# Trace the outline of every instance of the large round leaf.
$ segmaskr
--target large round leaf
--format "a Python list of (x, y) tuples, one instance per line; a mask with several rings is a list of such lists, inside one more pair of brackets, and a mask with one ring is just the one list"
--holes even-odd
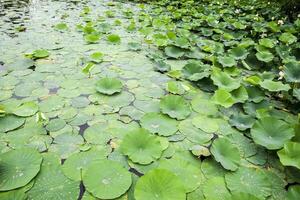
[(42, 161), (42, 156), (35, 150), (27, 148), (23, 148), (16, 150), (12, 150), (0, 155), (0, 191), (5, 191), (10, 190), (21, 187), (25, 185), (31, 181), (37, 174), (40, 170), (40, 166)]
[(237, 170), (241, 161), (241, 156), (239, 152), (239, 149), (227, 139), (225, 138), (218, 138), (214, 140), (210, 150), (216, 161), (221, 163), (221, 164), (225, 169), (233, 171)]
[(226, 187), (225, 181), (223, 176), (214, 176), (206, 181), (203, 186), (203, 193), (206, 198), (206, 199), (217, 200), (226, 200), (230, 199), (230, 193)]
[(222, 64), (223, 67), (231, 67), (236, 66), (237, 63), (236, 62), (234, 58), (230, 56), (221, 56), (219, 57), (218, 58), (218, 62)]
[(279, 150), (277, 153), (279, 157), (281, 163), (286, 166), (292, 166), (297, 168), (300, 169), (300, 143), (296, 142), (287, 142), (286, 144), (285, 142), (283, 149)]
[(273, 54), (271, 52), (267, 51), (261, 51), (263, 52), (258, 52), (255, 54), (257, 58), (259, 61), (268, 62), (272, 61), (274, 58)]
[(147, 113), (142, 117), (141, 122), (142, 127), (146, 129), (152, 133), (156, 133), (162, 136), (168, 136), (172, 135), (176, 133), (178, 129), (177, 128), (178, 122), (174, 119), (168, 117), (168, 116), (157, 113)]
[(288, 200), (296, 200), (300, 199), (300, 185), (293, 185), (289, 187), (288, 190), (287, 196)]
[(185, 54), (185, 50), (175, 46), (169, 46), (165, 48), (165, 53), (168, 57), (172, 58), (176, 58), (176, 59), (183, 56)]
[(23, 118), (18, 117), (13, 115), (6, 115), (5, 117), (1, 117), (0, 120), (0, 132), (7, 132), (18, 128), (24, 124), (25, 123), (25, 119)]
[(38, 107), (36, 103), (34, 102), (27, 102), (25, 103), (21, 104), (23, 105), (18, 106), (14, 112), (15, 115), (23, 117), (26, 117), (34, 115), (38, 110)]
[(230, 56), (231, 56), (238, 60), (241, 59), (245, 59), (249, 53), (248, 53), (246, 49), (242, 47), (236, 47), (232, 49), (230, 49), (229, 54), (230, 52)]
[(236, 192), (243, 192), (251, 194), (257, 197), (258, 198), (264, 199), (269, 196), (271, 195), (271, 184), (266, 174), (263, 170), (259, 169), (243, 167), (240, 167), (236, 172), (232, 172), (225, 175), (225, 178), (227, 186), (233, 193)]
[(300, 63), (298, 62), (290, 62), (286, 64), (284, 68), (285, 78), (288, 82), (293, 82), (300, 83)]
[(136, 199), (137, 200), (185, 200), (186, 198), (186, 194), (185, 188), (183, 184), (177, 176), (169, 171), (164, 169), (155, 169), (147, 173), (138, 180), (136, 185), (135, 188), (134, 195)]
[(163, 97), (160, 102), (160, 108), (163, 113), (168, 115), (172, 118), (174, 118), (180, 120), (187, 118), (190, 115), (191, 111), (189, 104), (187, 103), (183, 97), (175, 95), (168, 95), (164, 97)]
[(113, 199), (118, 197), (125, 193), (129, 188), (132, 184), (131, 175), (122, 165), (114, 161), (106, 160), (102, 160), (91, 164), (86, 170), (83, 177), (83, 182), (87, 190), (94, 196), (98, 198), (105, 199)]
[(199, 128), (204, 131), (208, 133), (213, 133), (218, 131), (219, 129), (219, 124), (217, 120), (218, 119), (208, 117), (201, 115), (196, 116), (198, 117), (193, 118), (192, 122), (195, 127)]
[(275, 81), (269, 80), (265, 80), (261, 82), (260, 81), (260, 86), (265, 89), (272, 92), (287, 91), (291, 88), (290, 87), (288, 84), (284, 84), (278, 81), (279, 82)]
[(142, 164), (148, 164), (152, 162), (156, 159), (160, 158), (161, 155), (163, 150), (161, 143), (158, 137), (154, 135), (153, 135), (148, 131), (144, 129), (140, 128), (130, 132), (124, 137), (122, 142), (121, 145), (121, 151), (126, 155), (134, 162)]
[(190, 62), (183, 67), (182, 72), (185, 77), (186, 78), (191, 81), (197, 81), (209, 76), (210, 74), (210, 66), (202, 63), (203, 62), (199, 62), (193, 61), (194, 62)]
[(115, 78), (103, 78), (98, 81), (97, 80), (96, 87), (97, 91), (103, 94), (111, 95), (117, 93), (121, 92), (123, 86), (120, 80), (119, 80)]
[(253, 126), (251, 130), (251, 135), (255, 143), (256, 143), (265, 147), (270, 150), (279, 149), (283, 147), (284, 143), (291, 139), (294, 135), (294, 131), (292, 127), (290, 125), (283, 121), (272, 117), (264, 117), (266, 118), (259, 119)]
[(218, 70), (214, 70), (211, 76), (211, 78), (216, 86), (220, 87), (219, 88), (227, 90), (229, 92), (236, 89), (240, 87), (240, 81), (233, 78), (228, 74), (225, 72), (220, 71)]

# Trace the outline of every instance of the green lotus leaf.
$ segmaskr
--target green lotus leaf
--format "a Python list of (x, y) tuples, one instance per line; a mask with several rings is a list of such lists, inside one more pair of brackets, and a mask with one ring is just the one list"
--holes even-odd
[(88, 62), (82, 69), (81, 71), (85, 74), (90, 74), (93, 69), (94, 69), (95, 65), (94, 63), (90, 62)]
[(155, 62), (154, 70), (155, 69), (157, 71), (164, 72), (168, 72), (171, 68), (171, 66), (162, 60), (159, 60)]
[(292, 166), (297, 168), (300, 169), (300, 143), (296, 142), (292, 142), (290, 141), (286, 143), (285, 143), (283, 147), (283, 149), (279, 150), (277, 153), (279, 157), (281, 163), (285, 166)]
[(55, 25), (54, 28), (59, 31), (64, 31), (68, 30), (68, 27), (66, 23), (59, 23)]
[(103, 94), (110, 95), (121, 92), (123, 85), (121, 81), (115, 78), (111, 78), (105, 77), (107, 78), (103, 78), (96, 82), (96, 90), (101, 93)]
[(253, 85), (259, 85), (260, 81), (261, 83), (261, 78), (259, 76), (253, 75), (254, 76), (250, 76), (244, 79), (245, 81)]
[(233, 126), (242, 131), (246, 130), (252, 127), (255, 122), (255, 120), (252, 116), (248, 115), (245, 115), (241, 113), (237, 113), (239, 114), (233, 114), (230, 118), (229, 123)]
[(0, 191), (5, 191), (10, 190), (24, 186), (30, 182), (38, 173), (40, 171), (40, 167), (42, 160), (42, 156), (35, 150), (28, 148), (22, 148), (17, 150), (11, 150), (7, 152), (0, 155), (0, 164), (1, 168), (0, 173)]
[(142, 45), (140, 43), (136, 42), (128, 42), (128, 46), (129, 50), (136, 51), (140, 51), (142, 49)]
[(190, 62), (183, 67), (182, 72), (185, 77), (186, 78), (191, 81), (197, 81), (202, 79), (206, 77), (209, 77), (210, 73), (210, 66), (197, 61), (194, 61)]
[(32, 54), (33, 58), (36, 59), (45, 58), (49, 56), (50, 54), (47, 50), (43, 49), (38, 49), (40, 50), (35, 50)]
[(284, 71), (285, 75), (284, 76), (287, 81), (287, 82), (291, 82), (300, 83), (300, 63), (298, 62), (290, 62), (286, 64), (285, 63)]
[(34, 102), (26, 102), (22, 104), (16, 108), (16, 109), (13, 113), (18, 116), (22, 117), (26, 117), (34, 115), (38, 110), (39, 109), (38, 105)]
[(204, 182), (203, 186), (203, 193), (206, 198), (206, 199), (217, 200), (223, 200), (232, 199), (229, 197), (231, 197), (230, 193), (226, 187), (225, 180), (224, 182), (224, 177), (220, 176), (215, 176), (209, 179), (208, 178), (206, 182)]
[(237, 47), (236, 47), (232, 49), (229, 50), (230, 56), (231, 56), (238, 60), (245, 59), (248, 55), (249, 54), (247, 50), (244, 48), (239, 46)]
[(198, 166), (194, 165), (188, 161), (179, 157), (174, 157), (170, 159), (165, 159), (161, 161), (158, 167), (160, 169), (164, 169), (168, 170), (173, 173), (178, 177), (179, 177), (181, 181), (185, 187), (187, 193), (193, 191), (199, 187), (203, 181), (204, 177), (200, 170), (199, 170)]
[(177, 120), (170, 118), (167, 116), (162, 114), (156, 113), (147, 113), (142, 117), (141, 122), (141, 126), (147, 130), (154, 134), (157, 133), (158, 135), (165, 136), (169, 136), (174, 134), (178, 131), (177, 127), (178, 123)]
[(91, 54), (90, 57), (91, 61), (95, 62), (96, 63), (101, 63), (103, 60), (104, 54), (100, 52), (95, 52)]
[(189, 103), (182, 97), (177, 95), (166, 95), (166, 96), (162, 98), (160, 102), (160, 106), (161, 112), (168, 115), (172, 118), (174, 118), (180, 120), (187, 118), (190, 115), (191, 111)]
[(248, 101), (249, 96), (248, 98), (248, 93), (245, 87), (244, 86), (240, 86), (239, 88), (232, 91), (231, 90), (231, 95), (235, 103), (244, 103), (247, 99)]
[(271, 117), (266, 117), (256, 121), (251, 130), (251, 135), (255, 143), (256, 143), (265, 147), (270, 150), (279, 149), (283, 147), (284, 143), (290, 140), (294, 135), (294, 131), (292, 127), (287, 123), (281, 120)]
[(111, 34), (107, 36), (107, 39), (109, 43), (116, 44), (120, 44), (121, 43), (121, 39), (119, 35), (113, 34)]
[(227, 90), (223, 89), (220, 89), (216, 90), (212, 98), (212, 101), (216, 104), (220, 105), (226, 108), (228, 108), (232, 106), (235, 102), (234, 99), (231, 94)]
[(290, 33), (282, 33), (280, 37), (279, 36), (279, 40), (287, 44), (291, 44), (297, 41), (297, 37)]
[(25, 123), (25, 119), (23, 118), (12, 115), (5, 115), (5, 116), (0, 118), (0, 132), (7, 132), (18, 128), (24, 124)]
[(167, 46), (165, 49), (165, 53), (168, 57), (177, 59), (181, 57), (185, 54), (185, 50), (181, 48), (174, 46)]
[(225, 176), (226, 184), (229, 189), (232, 193), (241, 192), (247, 193), (252, 195), (260, 199), (264, 199), (269, 196), (271, 195), (271, 183), (268, 178), (267, 174), (261, 169), (252, 168), (244, 167), (239, 167), (239, 169), (235, 172), (227, 173)]
[(289, 187), (288, 190), (287, 195), (287, 199), (292, 200), (298, 200), (300, 197), (300, 185), (293, 185)]
[(218, 119), (208, 117), (201, 115), (196, 116), (198, 117), (193, 118), (192, 122), (195, 127), (199, 128), (204, 131), (208, 133), (213, 133), (218, 131), (219, 129), (219, 124), (217, 120)]
[(136, 185), (135, 187), (134, 196), (136, 200), (146, 200), (144, 199), (151, 200), (185, 200), (186, 198), (186, 191), (184, 186), (179, 177), (176, 176), (176, 175), (169, 171), (164, 169), (155, 169), (148, 172), (138, 180)]
[(251, 194), (242, 192), (236, 192), (232, 194), (231, 199), (232, 200), (261, 200), (261, 199)]
[(160, 140), (157, 136), (153, 135), (148, 131), (144, 129), (140, 128), (130, 132), (124, 137), (120, 147), (122, 152), (130, 158), (133, 162), (138, 163), (145, 165), (145, 164), (149, 164), (160, 157), (163, 151), (163, 149)]
[(265, 51), (261, 51), (263, 52), (258, 52), (255, 54), (257, 58), (259, 61), (268, 62), (272, 61), (274, 58), (273, 54), (271, 52)]
[(54, 119), (50, 120), (50, 121), (46, 127), (47, 130), (51, 132), (59, 131), (59, 130), (63, 129), (66, 125), (66, 124), (65, 120), (58, 118)]
[(234, 58), (230, 56), (220, 56), (219, 58), (218, 56), (218, 61), (221, 65), (222, 64), (223, 67), (232, 67), (237, 65), (237, 64)]
[[(79, 186), (80, 183), (77, 181), (73, 181), (67, 178), (62, 172), (59, 158), (55, 154), (47, 153), (43, 155), (43, 161), (40, 173), (39, 173), (35, 179), (35, 183), (33, 187), (27, 192), (28, 196), (28, 199), (40, 200), (51, 199), (61, 200), (72, 199), (77, 199), (80, 191)], [(30, 166), (30, 164), (27, 165)]]
[(221, 164), (224, 168), (228, 170), (235, 171), (237, 170), (240, 164), (241, 160), (241, 156), (239, 152), (239, 149), (226, 138), (218, 138), (214, 140), (212, 145), (210, 149), (211, 154), (212, 154), (217, 162), (221, 163)]
[(286, 91), (290, 90), (290, 86), (287, 84), (283, 84), (282, 82), (278, 82), (270, 80), (265, 80), (261, 82), (260, 81), (260, 86), (265, 89), (272, 92)]
[(85, 186), (87, 191), (91, 193), (94, 196), (101, 199), (114, 199), (121, 196), (123, 194), (128, 190), (132, 183), (131, 174), (120, 164), (114, 161), (106, 160), (102, 160), (100, 161), (94, 162), (88, 166), (84, 173), (83, 182)]
[(215, 85), (219, 87), (219, 89), (224, 89), (228, 91), (229, 92), (236, 89), (240, 87), (240, 81), (235, 79), (231, 77), (228, 73), (220, 71), (221, 70), (213, 70), (212, 74), (211, 75), (211, 79), (213, 80), (214, 84)]
[(92, 33), (94, 34), (89, 34), (84, 37), (85, 41), (88, 43), (97, 43), (100, 39), (100, 35), (98, 34)]
[(269, 48), (273, 48), (275, 44), (275, 40), (267, 38), (264, 38), (259, 40), (259, 44), (265, 47)]
[(176, 81), (170, 81), (168, 82), (167, 83), (166, 90), (171, 93), (174, 94), (176, 94), (181, 95), (185, 93), (185, 89), (181, 83)]
[(293, 96), (296, 97), (300, 102), (300, 88), (298, 89), (294, 88), (296, 89), (293, 89)]

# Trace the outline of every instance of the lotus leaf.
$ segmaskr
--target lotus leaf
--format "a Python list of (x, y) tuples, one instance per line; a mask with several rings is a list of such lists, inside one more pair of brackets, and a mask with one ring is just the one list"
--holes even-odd
[(198, 62), (194, 61), (185, 65), (182, 70), (183, 75), (189, 80), (193, 81), (197, 81), (209, 76), (210, 74), (210, 66), (202, 63), (203, 62)]
[(268, 62), (272, 61), (274, 58), (273, 54), (272, 53), (267, 51), (262, 51), (264, 52), (258, 52), (257, 51), (256, 56), (259, 61)]
[(85, 171), (83, 178), (83, 182), (87, 190), (94, 196), (98, 198), (105, 199), (113, 199), (118, 197), (125, 193), (128, 190), (132, 183), (131, 174), (120, 164), (114, 161), (106, 160), (102, 160), (90, 164)]
[(239, 151), (239, 149), (226, 138), (218, 138), (214, 140), (212, 145), (210, 149), (211, 152), (217, 162), (220, 162), (223, 167), (228, 170), (235, 171), (237, 170), (239, 166), (241, 161), (241, 157)]
[(178, 131), (177, 126), (178, 122), (174, 119), (170, 118), (167, 116), (162, 114), (156, 113), (147, 113), (142, 117), (141, 122), (141, 126), (152, 133), (156, 133), (162, 136), (169, 136), (174, 134)]
[(233, 126), (242, 131), (244, 131), (252, 127), (255, 122), (255, 120), (252, 116), (248, 115), (245, 115), (241, 113), (237, 113), (239, 114), (233, 114), (230, 118), (229, 123)]
[(109, 95), (113, 95), (113, 94), (121, 92), (123, 86), (121, 81), (115, 78), (103, 78), (98, 81), (97, 80), (96, 86), (96, 90), (101, 93), (104, 94)]
[(165, 49), (165, 53), (168, 57), (177, 59), (178, 58), (182, 57), (185, 53), (185, 50), (181, 48), (174, 46), (167, 46)]
[(167, 83), (166, 90), (169, 92), (173, 94), (176, 94), (181, 95), (185, 93), (185, 89), (181, 83), (179, 82), (174, 81), (170, 81)]
[(290, 140), (294, 135), (294, 131), (292, 127), (287, 123), (281, 120), (271, 117), (266, 117), (256, 121), (251, 130), (251, 135), (255, 143), (256, 143), (265, 147), (270, 150), (279, 149), (283, 147), (284, 143)]
[(293, 185), (288, 188), (287, 198), (290, 200), (296, 200), (300, 198), (300, 186), (298, 185)]
[(153, 170), (148, 172), (138, 180), (136, 185), (135, 187), (134, 196), (136, 200), (158, 200), (156, 199), (163, 200), (185, 200), (186, 198), (186, 193), (185, 188), (179, 177), (176, 176), (176, 175), (169, 171), (164, 169), (155, 169)]
[(68, 30), (68, 27), (66, 23), (59, 23), (55, 25), (55, 29), (59, 31), (64, 31)]
[(300, 83), (300, 63), (298, 62), (290, 62), (286, 64), (285, 63), (284, 71), (285, 75), (284, 76), (287, 81), (290, 82)]
[(208, 133), (213, 133), (218, 131), (219, 129), (219, 125), (217, 119), (212, 118), (200, 115), (196, 117), (194, 117), (192, 122), (195, 127), (199, 128), (204, 131)]
[(26, 102), (22, 104), (23, 105), (18, 106), (14, 112), (15, 115), (22, 117), (26, 117), (34, 115), (38, 110), (39, 109), (38, 105), (34, 102)]
[(100, 35), (98, 34), (92, 33), (94, 34), (89, 34), (84, 37), (85, 41), (88, 43), (97, 43), (100, 39)]
[(34, 59), (39, 59), (48, 57), (50, 54), (47, 50), (43, 49), (39, 49), (34, 51), (30, 54), (26, 54), (26, 57)]
[(230, 193), (226, 187), (225, 180), (224, 182), (224, 177), (218, 176), (211, 178), (204, 182), (203, 189), (203, 193), (206, 198), (206, 199), (217, 200), (221, 200), (232, 199), (229, 197), (231, 197)]
[(108, 43), (109, 42), (113, 44), (120, 44), (121, 43), (121, 39), (119, 35), (113, 34), (111, 34), (107, 36)]
[(103, 60), (104, 54), (100, 52), (95, 52), (91, 54), (90, 57), (91, 61), (95, 62), (96, 63), (101, 63)]
[(290, 90), (290, 86), (287, 84), (283, 84), (283, 83), (270, 80), (265, 80), (261, 82), (260, 81), (260, 86), (265, 89), (272, 92), (286, 91)]
[(242, 192), (235, 192), (237, 193), (233, 193), (231, 197), (231, 200), (259, 200), (261, 199), (251, 194)]
[(273, 48), (275, 44), (275, 41), (272, 39), (266, 38), (261, 39), (259, 40), (259, 44), (265, 47), (269, 48)]
[(237, 47), (236, 47), (232, 49), (229, 51), (230, 55), (231, 56), (238, 60), (243, 59), (245, 59), (248, 55), (249, 54), (248, 51), (244, 48), (239, 46)]
[(290, 33), (285, 32), (287, 33), (282, 33), (280, 37), (279, 36), (279, 40), (287, 44), (291, 44), (297, 41), (297, 37)]
[(218, 57), (218, 62), (222, 64), (223, 67), (231, 67), (236, 66), (237, 63), (236, 62), (234, 58), (230, 56), (221, 56), (223, 57)]
[(0, 155), (0, 164), (1, 168), (0, 173), (0, 191), (5, 191), (15, 189), (26, 185), (37, 175), (40, 170), (40, 166), (42, 161), (42, 156), (35, 150), (28, 148), (23, 148), (16, 150), (11, 150), (5, 153)]
[(139, 163), (145, 165), (145, 164), (149, 164), (160, 157), (162, 153), (163, 149), (159, 138), (158, 137), (153, 135), (148, 131), (144, 129), (140, 128), (130, 132), (125, 136), (122, 142), (120, 147), (122, 152), (126, 155), (134, 162)]
[(189, 103), (182, 97), (177, 95), (168, 95), (164, 97), (163, 97), (160, 102), (160, 106), (161, 112), (168, 115), (172, 118), (174, 118), (180, 120), (187, 118), (190, 115), (191, 111)]
[(213, 81), (215, 85), (219, 87), (219, 89), (224, 89), (228, 91), (229, 92), (236, 89), (240, 87), (240, 85), (239, 80), (237, 80), (231, 77), (228, 73), (217, 70), (214, 70), (212, 73), (211, 78)]
[(277, 153), (279, 157), (281, 163), (285, 166), (292, 166), (297, 168), (300, 169), (300, 143), (296, 142), (292, 142), (290, 141), (286, 143), (285, 143), (283, 147), (283, 149), (279, 150)]
[(18, 128), (24, 124), (25, 123), (25, 119), (23, 118), (12, 115), (7, 115), (5, 116), (0, 118), (0, 132), (7, 132)]
[(214, 103), (222, 106), (226, 108), (228, 108), (232, 106), (235, 102), (233, 97), (227, 90), (223, 89), (218, 89), (215, 93), (213, 97), (212, 98), (212, 99)]

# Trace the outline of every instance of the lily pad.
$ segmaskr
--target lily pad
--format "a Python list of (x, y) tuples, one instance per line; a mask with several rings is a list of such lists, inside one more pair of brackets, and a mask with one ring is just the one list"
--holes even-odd
[(113, 94), (121, 92), (123, 85), (121, 81), (115, 78), (103, 78), (98, 81), (97, 80), (96, 87), (97, 91), (103, 94), (109, 95), (113, 95)]
[(254, 142), (267, 148), (268, 149), (272, 150), (279, 149), (283, 147), (284, 143), (290, 140), (294, 135), (294, 131), (292, 127), (287, 123), (281, 120), (271, 117), (264, 117), (266, 118), (259, 119), (253, 126), (251, 130), (251, 135), (254, 141)]
[(228, 91), (229, 92), (236, 89), (240, 87), (240, 81), (233, 78), (228, 74), (225, 72), (220, 71), (218, 70), (214, 70), (211, 76), (211, 78), (216, 86), (217, 86), (221, 89), (224, 89)]
[(39, 59), (48, 57), (50, 54), (47, 50), (43, 49), (39, 49), (34, 51), (30, 54), (27, 54), (26, 57), (34, 59)]
[(260, 81), (260, 86), (265, 89), (272, 92), (286, 91), (290, 90), (290, 86), (288, 84), (284, 84), (278, 81), (278, 82), (270, 80), (265, 80), (261, 82)]
[(230, 56), (234, 57), (236, 60), (245, 59), (248, 55), (249, 54), (247, 50), (245, 48), (241, 47), (236, 47), (234, 48), (229, 50)]
[(163, 151), (163, 149), (159, 138), (158, 137), (153, 135), (148, 131), (144, 129), (140, 128), (130, 132), (124, 137), (120, 147), (122, 152), (130, 158), (133, 162), (138, 163), (145, 165), (145, 164), (149, 164), (160, 157)]
[(103, 60), (104, 54), (100, 52), (95, 52), (91, 54), (90, 57), (91, 61), (95, 62), (96, 63), (101, 63)]
[(212, 101), (216, 104), (220, 105), (226, 108), (228, 108), (232, 106), (235, 102), (233, 97), (227, 90), (223, 89), (219, 89), (217, 90), (216, 90), (212, 98)]
[(167, 46), (165, 49), (165, 53), (168, 57), (177, 59), (178, 58), (182, 57), (185, 53), (185, 50), (181, 48), (174, 46)]
[(252, 116), (248, 115), (245, 115), (241, 113), (237, 113), (239, 114), (233, 114), (230, 118), (229, 123), (233, 126), (242, 131), (244, 131), (252, 127), (255, 122), (255, 120)]
[(84, 37), (84, 38), (87, 43), (97, 43), (100, 39), (100, 35), (98, 34), (89, 34)]
[(22, 117), (26, 117), (34, 115), (38, 110), (39, 109), (38, 105), (34, 102), (27, 102), (25, 103), (24, 103), (17, 107), (15, 111), (14, 112), (15, 115)]
[(202, 63), (203, 62), (196, 61), (198, 62), (195, 61), (191, 62), (190, 62), (183, 67), (182, 72), (185, 77), (186, 78), (191, 81), (197, 81), (202, 79), (206, 77), (209, 77), (210, 73), (210, 66)]
[(28, 148), (22, 148), (17, 150), (11, 150), (5, 153), (0, 155), (0, 164), (1, 168), (0, 175), (0, 191), (5, 191), (10, 190), (24, 186), (30, 182), (38, 173), (40, 171), (40, 167), (42, 160), (42, 156), (35, 150)]
[(212, 118), (201, 115), (196, 116), (198, 117), (193, 118), (193, 120), (192, 122), (195, 127), (199, 128), (204, 131), (208, 133), (213, 133), (218, 131), (219, 129), (219, 125), (217, 119)]
[(4, 117), (0, 117), (0, 132), (7, 132), (18, 128), (24, 124), (25, 123), (25, 119), (23, 118), (12, 115), (5, 115)]
[(114, 161), (106, 160), (102, 160), (93, 163), (89, 165), (84, 174), (83, 178), (83, 182), (85, 186), (87, 191), (91, 193), (95, 197), (103, 199), (113, 199), (118, 197), (125, 193), (128, 190), (132, 183), (131, 175), (123, 166), (118, 163)]
[(229, 197), (231, 197), (230, 193), (226, 187), (225, 180), (224, 182), (224, 177), (218, 176), (208, 179), (204, 184), (203, 187), (203, 193), (206, 198), (206, 199), (219, 200), (223, 200), (232, 199)]
[(283, 147), (283, 149), (279, 150), (277, 153), (279, 157), (281, 163), (285, 166), (292, 166), (297, 168), (300, 169), (300, 143), (294, 142), (288, 141), (290, 142), (285, 143)]
[(174, 119), (170, 118), (167, 116), (162, 114), (156, 113), (147, 113), (142, 117), (141, 122), (141, 126), (146, 129), (152, 133), (156, 133), (162, 136), (168, 136), (172, 135), (176, 133), (178, 129), (177, 128), (178, 122)]
[(235, 171), (237, 170), (240, 164), (241, 160), (241, 156), (239, 152), (239, 149), (227, 139), (225, 138), (219, 138), (214, 140), (212, 145), (210, 149), (211, 152), (217, 162), (220, 162), (223, 167), (228, 170)]
[(113, 44), (120, 44), (121, 43), (121, 39), (119, 35), (113, 34), (111, 34), (107, 36), (108, 43), (109, 42)]
[(186, 198), (186, 193), (184, 185), (176, 175), (169, 171), (164, 169), (155, 169), (151, 171), (150, 171), (140, 178), (137, 182), (137, 183), (135, 187), (134, 196), (136, 200), (146, 200), (144, 199), (151, 200), (185, 200)]
[(183, 97), (176, 95), (168, 95), (164, 97), (163, 97), (160, 102), (160, 106), (161, 112), (168, 115), (172, 118), (174, 118), (180, 120), (187, 118), (190, 114), (191, 112), (190, 105), (185, 100)]

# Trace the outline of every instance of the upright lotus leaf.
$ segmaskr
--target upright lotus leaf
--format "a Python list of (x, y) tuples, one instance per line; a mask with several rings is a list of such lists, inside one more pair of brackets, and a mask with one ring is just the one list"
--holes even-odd
[(153, 135), (148, 131), (144, 129), (140, 128), (135, 130), (128, 133), (123, 139), (120, 147), (123, 154), (127, 155), (133, 162), (145, 165), (149, 164), (160, 157), (163, 151), (163, 149), (160, 140), (157, 136)]
[(283, 147), (283, 149), (279, 150), (277, 153), (279, 157), (281, 163), (285, 166), (292, 166), (297, 168), (300, 169), (300, 143), (296, 142), (292, 142), (290, 141), (286, 143), (285, 143)]
[(154, 62), (156, 63), (155, 64), (154, 69), (157, 71), (164, 72), (168, 72), (171, 68), (171, 66), (164, 61), (162, 60), (158, 60)]
[(229, 92), (236, 89), (240, 87), (240, 81), (231, 77), (228, 73), (220, 71), (221, 70), (216, 69), (212, 71), (211, 78), (213, 80), (214, 84), (215, 85), (219, 87), (220, 89), (224, 89), (228, 91)]
[(113, 34), (111, 34), (107, 36), (107, 39), (109, 43), (116, 44), (120, 44), (121, 43), (121, 39), (119, 35)]
[(204, 131), (208, 133), (213, 133), (218, 131), (219, 129), (219, 125), (218, 120), (214, 118), (208, 117), (201, 115), (196, 116), (198, 117), (193, 118), (192, 122), (195, 127), (199, 128)]
[(182, 83), (181, 82), (173, 81), (169, 81), (168, 83), (167, 81), (166, 90), (169, 92), (173, 94), (176, 94), (181, 95), (185, 93), (185, 89)]
[(283, 84), (282, 82), (269, 80), (265, 80), (261, 82), (260, 81), (260, 86), (265, 89), (272, 92), (286, 91), (290, 90), (290, 86), (287, 84)]
[(191, 62), (190, 62), (183, 67), (182, 72), (185, 77), (186, 78), (191, 81), (197, 81), (202, 79), (206, 77), (209, 77), (210, 73), (210, 66), (201, 62), (197, 61), (193, 61)]
[(256, 121), (251, 130), (251, 135), (254, 141), (254, 142), (267, 148), (268, 149), (272, 150), (279, 149), (283, 147), (284, 143), (290, 140), (294, 135), (295, 134), (293, 128), (287, 123), (281, 120), (271, 117), (265, 117)]
[(91, 54), (90, 57), (91, 61), (97, 63), (101, 63), (103, 60), (104, 54), (101, 52), (95, 52)]
[(255, 122), (255, 120), (252, 116), (243, 114), (244, 113), (239, 113), (237, 114), (233, 114), (230, 118), (229, 123), (233, 126), (242, 131), (244, 131), (252, 127)]
[(88, 62), (81, 70), (84, 74), (87, 74), (91, 75), (91, 71), (94, 69), (95, 65), (94, 63), (90, 62)]
[(233, 172), (225, 174), (226, 185), (232, 193), (241, 192), (247, 193), (252, 195), (260, 199), (264, 199), (269, 196), (271, 195), (271, 183), (268, 178), (266, 173), (262, 169), (254, 168), (243, 167), (239, 167), (239, 169), (235, 172)]
[(274, 58), (273, 54), (271, 52), (267, 51), (260, 51), (262, 52), (258, 52), (255, 54), (257, 58), (259, 61), (268, 62), (272, 61)]
[(22, 117), (26, 117), (34, 115), (38, 110), (39, 109), (38, 105), (34, 102), (26, 102), (17, 107), (13, 113), (18, 116)]
[(248, 93), (245, 87), (241, 85), (240, 87), (232, 91), (231, 90), (231, 95), (235, 103), (244, 103), (247, 99), (248, 101), (249, 96), (248, 98)]
[(227, 90), (223, 89), (219, 89), (217, 90), (216, 90), (212, 98), (212, 101), (216, 104), (220, 105), (226, 108), (228, 108), (232, 106), (235, 102), (233, 97)]
[(161, 161), (158, 167), (160, 169), (164, 169), (169, 170), (169, 171), (174, 173), (176, 176), (180, 178), (186, 189), (186, 193), (191, 192), (198, 188), (204, 180), (204, 176), (203, 175), (199, 169), (198, 166), (194, 165), (186, 160), (179, 157), (174, 157), (170, 159), (165, 159)]
[(300, 185), (293, 185), (289, 186), (287, 194), (287, 198), (290, 200), (298, 200), (300, 197)]
[(84, 38), (87, 43), (97, 43), (100, 39), (100, 35), (95, 33), (91, 33), (93, 34), (84, 35), (86, 36)]
[(152, 133), (156, 133), (162, 136), (169, 136), (175, 134), (178, 130), (177, 126), (178, 124), (177, 120), (170, 118), (167, 116), (162, 114), (156, 113), (147, 113), (142, 117), (141, 122), (141, 126)]
[(105, 77), (107, 78), (103, 78), (96, 82), (96, 90), (101, 93), (104, 94), (109, 95), (113, 95), (113, 94), (121, 92), (123, 85), (121, 81), (115, 78), (111, 78)]
[(174, 46), (167, 46), (165, 49), (165, 53), (168, 57), (177, 59), (181, 57), (185, 54), (185, 50), (181, 48)]
[(132, 183), (131, 174), (120, 164), (114, 161), (106, 160), (101, 160), (90, 164), (84, 173), (83, 182), (85, 186), (87, 191), (91, 193), (94, 196), (101, 199), (114, 199), (121, 196), (128, 190)]
[(54, 26), (55, 30), (61, 31), (65, 31), (68, 30), (68, 25), (65, 23), (59, 23)]
[(267, 38), (264, 38), (259, 40), (259, 44), (265, 47), (269, 48), (273, 48), (276, 42), (275, 40)]
[(174, 118), (180, 120), (187, 118), (190, 115), (191, 111), (189, 103), (182, 97), (177, 95), (166, 95), (166, 96), (162, 98), (160, 102), (160, 106), (161, 112), (168, 115), (172, 118)]
[(217, 162), (221, 163), (221, 164), (224, 168), (228, 170), (235, 171), (237, 170), (240, 164), (241, 160), (241, 156), (239, 152), (239, 149), (226, 138), (218, 138), (214, 140), (212, 145), (210, 149), (211, 152)]
[(280, 41), (289, 45), (290, 44), (291, 44), (297, 41), (297, 37), (290, 33), (289, 33), (285, 32), (287, 33), (282, 33), (280, 37), (279, 38)]
[(222, 64), (223, 67), (232, 67), (237, 65), (237, 64), (234, 58), (230, 56), (220, 56), (219, 58), (218, 56), (218, 61), (221, 65)]
[(206, 183), (205, 181), (202, 187), (203, 189), (203, 193), (206, 198), (206, 199), (217, 200), (224, 200), (231, 199), (231, 197), (230, 193), (226, 187), (225, 181), (224, 180), (224, 176), (215, 176), (213, 177), (209, 179), (207, 179)]
[(43, 49), (39, 49), (34, 51), (30, 54), (26, 54), (25, 56), (32, 59), (39, 59), (48, 57), (50, 54), (47, 50)]
[(5, 115), (5, 116), (0, 118), (0, 132), (7, 132), (18, 128), (24, 124), (25, 123), (25, 119), (23, 118), (12, 115)]
[(0, 173), (0, 191), (5, 191), (15, 189), (26, 185), (37, 175), (40, 170), (40, 166), (42, 162), (42, 156), (35, 150), (28, 148), (23, 148), (16, 150), (11, 150), (7, 152), (0, 155), (0, 164), (1, 168)]
[(245, 59), (248, 55), (249, 54), (247, 50), (244, 48), (240, 46), (236, 47), (232, 49), (229, 50), (229, 52), (230, 56), (234, 57), (237, 60)]
[(290, 62), (286, 64), (285, 63), (284, 72), (285, 75), (284, 76), (287, 81), (290, 82), (300, 83), (300, 63), (298, 62)]
[(185, 200), (186, 198), (186, 191), (184, 186), (182, 182), (179, 177), (176, 176), (176, 175), (169, 171), (164, 169), (155, 169), (153, 170), (148, 172), (138, 180), (135, 187), (134, 196), (136, 200), (172, 200)]

